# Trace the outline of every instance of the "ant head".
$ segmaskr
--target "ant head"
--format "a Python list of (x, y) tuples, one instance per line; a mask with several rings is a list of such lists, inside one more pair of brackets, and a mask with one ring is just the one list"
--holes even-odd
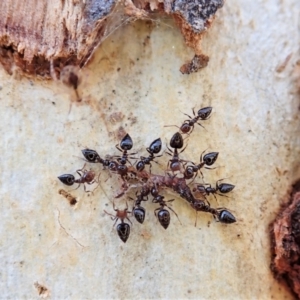
[(117, 170), (120, 175), (126, 175), (128, 171), (128, 169), (126, 165), (121, 165), (123, 164), (117, 166)]
[(147, 149), (149, 153), (153, 153), (156, 154), (160, 152), (161, 150), (162, 145), (161, 140), (159, 137), (158, 139), (154, 140)]
[(137, 171), (141, 172), (144, 168), (145, 167), (145, 163), (143, 161), (139, 161), (136, 166)]
[(160, 203), (165, 204), (163, 203), (162, 203), (164, 198), (164, 196), (158, 195), (153, 199), (154, 204), (155, 203)]
[(184, 177), (187, 179), (191, 179), (194, 175), (194, 170), (193, 166), (187, 166), (184, 173)]
[(153, 186), (151, 190), (151, 194), (153, 197), (157, 197), (159, 192), (158, 193), (158, 189), (154, 186), (154, 188)]
[(117, 171), (118, 165), (118, 163), (114, 161), (111, 161), (109, 164), (108, 169), (109, 167), (109, 170), (113, 171)]
[(150, 190), (148, 186), (146, 185), (144, 185), (141, 190), (140, 193), (141, 191), (141, 196), (148, 196), (150, 192)]
[(221, 223), (230, 224), (236, 222), (236, 221), (235, 217), (227, 210), (225, 209), (218, 212), (218, 219)]
[(82, 153), (84, 157), (85, 157), (88, 162), (94, 163), (98, 162), (100, 157), (98, 153), (94, 150), (89, 149), (86, 149), (82, 150)]
[(164, 209), (160, 209), (157, 215), (157, 217), (159, 221), (159, 223), (164, 227), (162, 228), (167, 229), (170, 223), (170, 214), (168, 210)]
[(145, 217), (145, 209), (142, 207), (138, 207), (134, 209), (133, 212), (135, 218), (141, 225), (144, 221)]
[(117, 232), (121, 240), (122, 240), (125, 244), (130, 234), (130, 228), (129, 224), (125, 223), (122, 223), (118, 224), (117, 228)]
[(201, 118), (199, 119), (205, 120), (209, 117), (212, 111), (212, 107), (207, 107), (203, 108), (198, 111), (198, 116)]
[(179, 149), (183, 147), (183, 140), (182, 135), (178, 132), (176, 132), (172, 137), (170, 141), (170, 147), (174, 148), (175, 149)]
[(206, 191), (205, 186), (201, 185), (197, 185), (197, 189), (196, 190), (201, 193), (204, 193), (205, 195)]
[(206, 165), (210, 166), (214, 164), (217, 159), (219, 153), (217, 152), (212, 152), (210, 153), (209, 153), (205, 155), (204, 154), (203, 160)]
[(60, 176), (58, 176), (58, 178), (59, 180), (66, 185), (70, 186), (74, 184), (75, 178), (72, 174), (64, 174)]
[(121, 139), (120, 145), (121, 149), (125, 151), (126, 151), (130, 150), (133, 146), (133, 142), (129, 134), (126, 134), (122, 140)]

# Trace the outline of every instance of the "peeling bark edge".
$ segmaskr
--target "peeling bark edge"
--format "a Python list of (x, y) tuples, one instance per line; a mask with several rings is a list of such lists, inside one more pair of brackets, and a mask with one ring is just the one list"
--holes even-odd
[[(140, 0), (87, 0), (83, 2), (76, 0), (54, 0), (49, 8), (47, 0), (15, 0), (3, 0), (0, 4), (0, 40), (0, 63), (9, 74), (13, 74), (15, 69), (20, 70), (25, 74), (49, 78), (54, 77), (50, 70), (54, 70), (58, 78), (62, 69), (68, 65), (83, 67), (87, 64), (96, 49), (104, 40), (108, 34), (127, 20), (147, 19), (153, 10), (172, 15), (184, 36), (186, 44), (194, 49), (195, 57), (189, 62), (182, 66), (180, 70), (184, 74), (196, 72), (207, 65), (209, 57), (203, 54), (201, 48), (201, 39), (211, 25), (218, 9), (223, 6), (223, 0), (163, 0)], [(36, 9), (33, 14), (32, 7)]]
[(292, 187), (292, 191), (288, 203), (282, 206), (280, 212), (274, 222), (270, 225), (272, 258), (271, 267), (276, 279), (280, 280), (286, 287), (290, 288), (291, 292), (298, 298), (300, 298), (300, 278), (299, 274), (300, 266), (299, 261), (300, 263), (300, 179)]

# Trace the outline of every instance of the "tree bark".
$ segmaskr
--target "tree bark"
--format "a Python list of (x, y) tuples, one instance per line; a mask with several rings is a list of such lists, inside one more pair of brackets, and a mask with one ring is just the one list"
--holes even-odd
[[(1, 272), (0, 289), (3, 298), (33, 298), (37, 297), (103, 299), (115, 298), (224, 299), (290, 299), (294, 297), (286, 287), (275, 279), (270, 268), (272, 257), (269, 225), (276, 217), (282, 204), (288, 201), (291, 185), (299, 176), (299, 5), (298, 0), (280, 1), (271, 0), (251, 2), (245, 0), (226, 2), (203, 42), (203, 51), (210, 56), (209, 64), (199, 72), (186, 76), (178, 72), (182, 63), (189, 60), (196, 53), (189, 49), (172, 19), (152, 15), (150, 20), (140, 20), (113, 31), (100, 46), (86, 67), (78, 70), (75, 63), (73, 73), (78, 76), (75, 95), (75, 80), (62, 80), (42, 81), (35, 77), (25, 77), (14, 67), (11, 75), (0, 69), (0, 132), (2, 139), (0, 144), (1, 252)], [(109, 216), (104, 211), (114, 214), (113, 203), (120, 209), (128, 205), (131, 211), (135, 190), (119, 199), (114, 198), (122, 183), (102, 167), (87, 163), (85, 167), (98, 173), (100, 184), (93, 194), (85, 193), (82, 185), (76, 190), (65, 186), (56, 177), (69, 172), (78, 178), (76, 171), (84, 166), (81, 149), (89, 148), (97, 150), (100, 155), (121, 155), (115, 146), (127, 131), (132, 138), (134, 145), (131, 151), (143, 156), (148, 155), (146, 149), (155, 138), (162, 137), (164, 152), (168, 142), (178, 128), (164, 125), (180, 125), (193, 111), (208, 106), (213, 106), (211, 119), (201, 122), (205, 129), (197, 125), (185, 143), (188, 147), (179, 156), (197, 163), (203, 150), (220, 152), (214, 170), (203, 170), (204, 182), (214, 185), (220, 178), (236, 187), (227, 197), (208, 197), (212, 207), (227, 207), (237, 219), (236, 223), (228, 225), (215, 222), (211, 214), (199, 212), (195, 228), (195, 212), (185, 200), (168, 190), (162, 192), (166, 199), (175, 199), (170, 205), (178, 215), (180, 222), (172, 212), (170, 225), (165, 231), (153, 213), (157, 207), (150, 198), (145, 204), (146, 216), (144, 224), (139, 224), (130, 216), (132, 223), (130, 236), (125, 244), (120, 240)], [(59, 6), (45, 9), (44, 23), (54, 31), (50, 36), (40, 28), (36, 28), (40, 41), (29, 45), (37, 48), (45, 54), (62, 53), (67, 49), (87, 51), (73, 35), (69, 36), (76, 42), (66, 45), (60, 40), (55, 40), (55, 24), (62, 29), (64, 25), (49, 16), (57, 10), (66, 12), (71, 2), (65, 1)], [(153, 165), (152, 173), (164, 174), (169, 156), (164, 153)], [(75, 197), (78, 204), (72, 205), (60, 192), (63, 188)], [(24, 57), (32, 56), (31, 52), (25, 53), (28, 41), (20, 35), (19, 40), (24, 50)], [(81, 2), (72, 5), (72, 18), (76, 19)], [(10, 11), (30, 9), (18, 2)], [(58, 52), (48, 50), (60, 44)], [(1, 1), (0, 15), (5, 6)], [(66, 23), (67, 29), (76, 25)], [(46, 37), (52, 44), (45, 45)], [(38, 8), (40, 2), (32, 3)], [(196, 181), (202, 183), (200, 175)]]

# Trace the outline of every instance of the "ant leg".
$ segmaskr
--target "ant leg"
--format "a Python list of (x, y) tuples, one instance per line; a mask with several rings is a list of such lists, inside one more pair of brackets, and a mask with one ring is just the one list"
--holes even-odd
[(113, 228), (115, 226), (117, 221), (118, 221), (119, 217), (118, 219), (116, 216), (115, 221), (113, 225)]
[(123, 150), (119, 147), (118, 143), (115, 147), (121, 152), (123, 152)]
[(81, 169), (76, 170), (77, 173), (81, 176), (83, 176), (77, 171), (80, 171), (84, 172), (86, 164), (85, 162), (84, 165)]
[(197, 226), (197, 221), (198, 211), (194, 211), (196, 212), (196, 214), (195, 227)]
[(180, 129), (180, 127), (176, 125), (166, 125), (163, 127), (176, 127)]
[(106, 210), (102, 210), (108, 215), (111, 216), (112, 220), (115, 220), (116, 216), (111, 214), (112, 213), (108, 213)]
[(205, 127), (200, 123), (196, 122), (196, 123), (207, 131)]
[(156, 216), (157, 218), (157, 214), (156, 211), (161, 210), (161, 207), (160, 207), (154, 210), (155, 217)]
[(230, 198), (229, 196), (223, 194), (215, 193), (218, 195), (223, 197)]
[(200, 158), (200, 164), (202, 162), (202, 158), (203, 154), (207, 149), (206, 149), (201, 153)]
[(149, 172), (151, 175), (151, 170), (152, 166), (151, 162), (149, 162)]
[(80, 187), (81, 183), (79, 183), (77, 188), (73, 189), (72, 191), (76, 190)]
[[(182, 224), (176, 212), (169, 206), (165, 204), (176, 216), (180, 224), (182, 225)], [(174, 201), (174, 199), (171, 200)], [(169, 201), (168, 201), (166, 202), (171, 202)]]
[(195, 175), (194, 175), (192, 180), (189, 184), (193, 183), (197, 176), (197, 172), (198, 173), (197, 171)]
[(186, 120), (183, 122), (188, 121), (189, 121), (193, 119), (191, 116), (185, 113), (182, 113), (191, 119), (190, 120)]
[(173, 156), (173, 151), (167, 146), (169, 145), (166, 145), (167, 149), (171, 152), (169, 153), (165, 151), (165, 153), (171, 156)]
[[(216, 201), (218, 205), (219, 205), (219, 204), (216, 197), (214, 193), (212, 194)], [(217, 194), (217, 193), (216, 192), (216, 194)], [(218, 195), (219, 195), (219, 194), (218, 193)]]
[(95, 183), (96, 181), (97, 185), (92, 192), (93, 193), (100, 185), (100, 180), (99, 180), (101, 173), (99, 173), (97, 180), (94, 180), (93, 183)]

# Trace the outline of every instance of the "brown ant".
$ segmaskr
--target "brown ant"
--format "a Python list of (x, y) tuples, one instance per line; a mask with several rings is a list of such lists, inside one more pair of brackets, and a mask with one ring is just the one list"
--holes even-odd
[(120, 210), (116, 208), (115, 209), (115, 205), (113, 202), (113, 208), (116, 212), (115, 216), (109, 213), (104, 210), (105, 213), (110, 216), (112, 220), (115, 220), (115, 224), (114, 222), (113, 226), (114, 227), (116, 223), (120, 218), (121, 222), (121, 223), (117, 225), (117, 232), (121, 240), (122, 240), (125, 244), (130, 234), (130, 225), (124, 222), (125, 218), (126, 219), (132, 224), (132, 223), (128, 217), (128, 213), (132, 213), (130, 212), (128, 212), (128, 206), (126, 202), (126, 207), (124, 210)]
[(129, 151), (133, 146), (133, 142), (129, 134), (127, 133), (123, 138), (120, 143), (120, 146), (116, 145), (116, 147), (120, 152), (124, 152), (122, 156), (114, 156), (116, 157), (118, 162), (122, 165), (125, 165), (127, 161), (128, 162), (131, 164), (131, 162), (127, 159), (131, 158), (132, 159), (136, 159), (133, 157), (129, 157), (129, 155), (133, 155), (137, 153), (133, 153), (129, 154), (126, 152)]
[(71, 186), (75, 183), (78, 183), (78, 187), (76, 189), (80, 187), (81, 184), (85, 185), (84, 186), (84, 190), (85, 192), (89, 192), (91, 191), (86, 191), (86, 188), (85, 183), (90, 185), (96, 182), (95, 177), (95, 172), (91, 170), (89, 171), (85, 169), (85, 165), (87, 164), (84, 164), (83, 168), (75, 171), (79, 174), (80, 178), (76, 179), (75, 178), (72, 174), (64, 174), (58, 177), (59, 180), (66, 185)]
[(204, 152), (202, 152), (200, 156), (200, 164), (196, 165), (192, 162), (191, 161), (192, 165), (187, 165), (189, 166), (185, 167), (184, 174), (184, 178), (186, 179), (190, 179), (195, 178), (199, 170), (203, 179), (203, 173), (201, 172), (201, 168), (212, 169), (204, 166), (210, 166), (214, 164), (218, 157), (219, 152), (212, 152), (207, 154), (203, 156), (203, 160), (202, 157), (202, 156)]
[(162, 156), (163, 155), (155, 156), (154, 155), (154, 154), (158, 154), (161, 150), (162, 145), (161, 140), (160, 138), (159, 138), (155, 140), (150, 144), (149, 148), (146, 148), (147, 151), (150, 155), (147, 157), (140, 156), (140, 161), (137, 163), (136, 168), (139, 171), (143, 171), (145, 167), (146, 164), (148, 164), (150, 169), (150, 174), (151, 172), (151, 167), (152, 167), (151, 163), (152, 161), (155, 162), (154, 159), (154, 158)]
[[(199, 119), (202, 120), (207, 120), (209, 117), (212, 111), (212, 107), (205, 107), (199, 110), (198, 111), (196, 116), (194, 109), (193, 110), (194, 118), (186, 114), (185, 115), (189, 117), (189, 119), (184, 121), (182, 125), (179, 127), (180, 131), (184, 134), (191, 134), (194, 128), (194, 125), (197, 124), (204, 128), (202, 125), (203, 124), (198, 123)], [(173, 125), (168, 125), (164, 127), (174, 126), (178, 127), (179, 126)]]
[(76, 198), (66, 191), (62, 189), (61, 188), (58, 192), (66, 198), (72, 206), (76, 204), (77, 202)]
[[(225, 183), (218, 184), (221, 181), (225, 179), (221, 179), (216, 182), (216, 188), (211, 187), (211, 184), (198, 184), (197, 183), (196, 188), (193, 189), (193, 192), (197, 192), (195, 191), (202, 193), (203, 195), (207, 195), (212, 194), (217, 201), (215, 194), (218, 194), (216, 195), (227, 197), (226, 195), (222, 195), (228, 193), (233, 190), (235, 186), (231, 184)], [(219, 191), (220, 193), (217, 192)]]
[(181, 149), (183, 146), (183, 140), (182, 135), (178, 132), (176, 132), (172, 137), (170, 141), (170, 147), (174, 149), (174, 151), (172, 151), (167, 145), (167, 147), (170, 152), (165, 152), (169, 155), (172, 156), (172, 160), (171, 158), (168, 163), (167, 169), (169, 169), (173, 172), (182, 170), (181, 169), (182, 162), (185, 161), (180, 159), (179, 158), (179, 154), (183, 152), (186, 148), (185, 146), (178, 154), (178, 150), (176, 149)]

